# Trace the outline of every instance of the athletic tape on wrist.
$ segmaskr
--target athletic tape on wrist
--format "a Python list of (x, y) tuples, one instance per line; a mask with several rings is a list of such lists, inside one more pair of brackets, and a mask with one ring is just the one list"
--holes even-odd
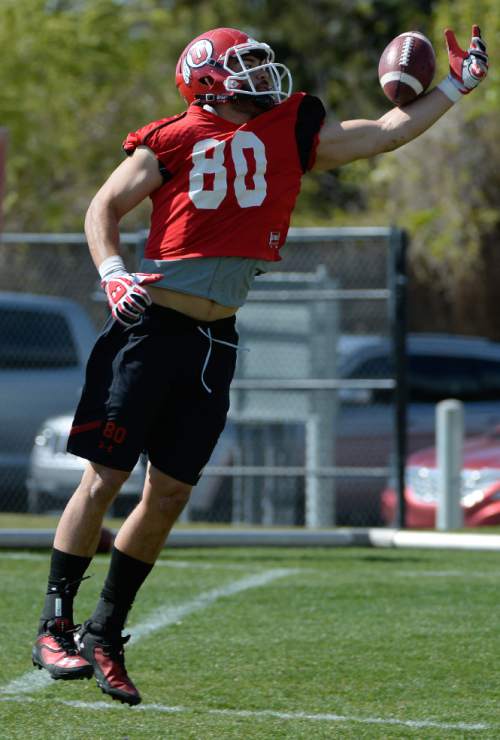
[(98, 269), (100, 276), (103, 280), (113, 273), (119, 272), (122, 273), (126, 273), (128, 272), (123, 261), (122, 257), (118, 255), (113, 255), (102, 262)]
[(451, 102), (455, 103), (459, 101), (463, 96), (463, 94), (454, 82), (451, 76), (447, 76), (437, 87)]

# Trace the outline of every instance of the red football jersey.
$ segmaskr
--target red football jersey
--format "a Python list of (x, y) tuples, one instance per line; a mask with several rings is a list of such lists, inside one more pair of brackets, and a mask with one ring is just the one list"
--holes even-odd
[(296, 93), (280, 104), (243, 124), (234, 124), (199, 106), (192, 105), (182, 114), (151, 123), (128, 136), (122, 147), (131, 155), (137, 146), (146, 145), (156, 154), (165, 183), (151, 194), (152, 205), (151, 224), (145, 251), (145, 258), (163, 260), (193, 257), (235, 256), (275, 261), (280, 259), (279, 250), (285, 241), (292, 211), (299, 193), (302, 174), (313, 165), (320, 130), (325, 114), (322, 103), (317, 98), (301, 93)]

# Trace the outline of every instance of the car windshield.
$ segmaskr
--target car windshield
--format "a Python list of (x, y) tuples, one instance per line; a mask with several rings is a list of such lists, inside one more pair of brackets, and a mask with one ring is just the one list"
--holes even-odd
[(3, 308), (0, 314), (0, 369), (17, 369), (21, 370), (71, 367), (78, 365), (78, 354), (70, 330), (64, 317), (57, 313), (48, 311), (40, 312), (33, 310)]
[(496, 360), (471, 357), (412, 355), (409, 359), (409, 380), (411, 397), (416, 400), (436, 400), (449, 396), (457, 397), (463, 400), (500, 400), (500, 362)]
[[(500, 400), (500, 360), (458, 356), (442, 356), (431, 354), (410, 354), (408, 358), (408, 375), (410, 400), (434, 402), (453, 396), (466, 401)], [(393, 378), (395, 372), (392, 359), (384, 353), (364, 359), (348, 374), (348, 378), (367, 379)], [(392, 390), (377, 391), (377, 396), (388, 401), (392, 396)]]

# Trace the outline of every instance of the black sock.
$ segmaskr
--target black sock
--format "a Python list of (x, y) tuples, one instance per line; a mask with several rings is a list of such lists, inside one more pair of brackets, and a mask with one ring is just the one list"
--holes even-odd
[(52, 552), (46, 597), (40, 620), (40, 628), (48, 620), (60, 617), (73, 625), (73, 601), (83, 576), (91, 561), (91, 557), (85, 557), (69, 554), (53, 548)]
[(153, 565), (129, 556), (112, 547), (110, 567), (98, 604), (89, 621), (97, 623), (102, 627), (102, 631), (106, 633), (121, 633), (138, 590), (151, 571)]

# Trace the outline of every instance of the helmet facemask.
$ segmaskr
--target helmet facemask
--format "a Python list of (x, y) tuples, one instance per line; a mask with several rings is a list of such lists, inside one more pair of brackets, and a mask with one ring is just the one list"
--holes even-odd
[[(224, 88), (237, 96), (249, 96), (256, 104), (266, 108), (279, 103), (290, 96), (292, 89), (292, 80), (290, 72), (285, 65), (274, 62), (274, 52), (266, 43), (252, 42), (236, 45), (227, 49), (223, 59), (218, 60), (229, 74), (224, 80)], [(261, 63), (257, 65), (247, 64), (245, 58), (250, 56), (260, 59)]]

